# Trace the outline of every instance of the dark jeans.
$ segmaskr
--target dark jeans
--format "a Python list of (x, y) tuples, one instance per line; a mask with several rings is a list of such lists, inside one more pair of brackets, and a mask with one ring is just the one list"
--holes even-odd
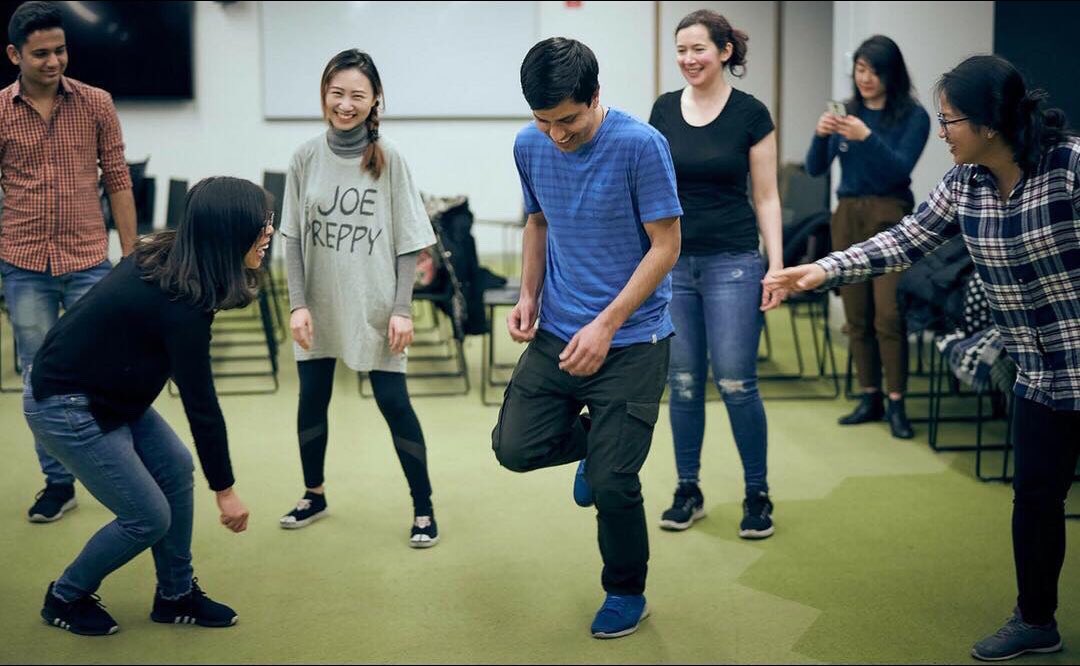
[(703, 256), (682, 256), (672, 272), (672, 295), (671, 312), (677, 335), (672, 341), (669, 373), (670, 393), (670, 416), (679, 481), (698, 482), (705, 425), (705, 396), (707, 369), (711, 363), (713, 378), (723, 398), (735, 441), (743, 466), (746, 493), (767, 492), (767, 427), (765, 409), (758, 389), (757, 352), (763, 321), (760, 309), (764, 268), (761, 255), (755, 252), (721, 253)]
[[(27, 271), (0, 260), (0, 275), (13, 329), (25, 383), (29, 384), (29, 369), (50, 328), (58, 321), (61, 306), (65, 312), (111, 270), (111, 263), (107, 260), (86, 270), (55, 276), (48, 272)], [(46, 451), (39, 439), (35, 436), (35, 447), (41, 469), (49, 484), (73, 484), (75, 478), (68, 469)]]
[[(555, 336), (540, 330), (520, 358), (506, 389), (497, 424), (492, 433), (493, 449), (501, 465), (513, 471), (524, 472), (587, 459), (586, 476), (594, 495), (597, 511), (599, 547), (604, 564), (601, 580), (604, 590), (612, 594), (635, 595), (644, 592), (649, 551), (642, 495), (638, 472), (647, 457), (665, 383), (669, 354), (669, 340), (612, 349), (598, 372), (588, 377), (574, 377), (558, 368), (558, 356), (567, 343)], [(579, 414), (587, 406), (592, 427), (587, 431)]]
[[(883, 366), (886, 390), (891, 393), (905, 393), (907, 384), (908, 348), (905, 325), (898, 308), (896, 293), (902, 272), (891, 272), (868, 281), (838, 288), (844, 307), (851, 352), (861, 388), (881, 388)], [(911, 211), (911, 205), (900, 198), (876, 196), (842, 197), (831, 221), (832, 245), (839, 251), (864, 241), (893, 226)]]
[(1015, 449), (1014, 502), (1012, 522), (1013, 544), (1019, 595), (1018, 603), (1023, 621), (1033, 624), (1046, 624), (1053, 621), (1058, 601), (1058, 582), (1066, 551), (1065, 503), (1075, 472), (1080, 452), (1080, 411), (1056, 411), (1030, 400), (1017, 397), (1013, 418), (1013, 441)]

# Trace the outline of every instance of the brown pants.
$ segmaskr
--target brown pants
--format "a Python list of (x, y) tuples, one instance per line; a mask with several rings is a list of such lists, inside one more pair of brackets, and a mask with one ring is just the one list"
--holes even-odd
[[(906, 389), (908, 360), (908, 347), (904, 323), (898, 312), (896, 293), (901, 273), (893, 272), (869, 281), (839, 288), (846, 316), (850, 347), (860, 386), (865, 389), (881, 389), (882, 365), (888, 393), (904, 393)], [(842, 250), (861, 242), (894, 225), (912, 210), (910, 204), (899, 198), (875, 196), (842, 197), (831, 221), (832, 248)]]

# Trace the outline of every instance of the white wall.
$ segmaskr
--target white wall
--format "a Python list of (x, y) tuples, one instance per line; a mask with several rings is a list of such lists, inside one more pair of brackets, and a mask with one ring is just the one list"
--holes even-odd
[(779, 127), (780, 151), (781, 162), (803, 162), (811, 141), (818, 117), (824, 109), (832, 87), (833, 31), (833, 2), (829, 0), (783, 2), (782, 23), (781, 89), (782, 99)]
[[(851, 96), (851, 58), (854, 51), (863, 40), (874, 34), (883, 34), (893, 39), (901, 49), (920, 101), (933, 119), (936, 112), (936, 101), (932, 97), (932, 89), (939, 77), (969, 55), (993, 52), (993, 1), (899, 2), (837, 1), (834, 7), (833, 93), (838, 100)], [(917, 203), (924, 200), (952, 164), (951, 157), (938, 138), (936, 121), (932, 121), (930, 138), (913, 174), (913, 192)]]
[[(196, 100), (184, 103), (117, 103), (130, 159), (150, 156), (149, 174), (159, 178), (155, 217), (157, 226), (163, 226), (167, 200), (167, 178), (176, 177), (194, 181), (213, 174), (235, 175), (260, 182), (263, 169), (284, 170), (294, 147), (325, 129), (320, 121), (268, 121), (263, 119), (258, 2), (196, 3)], [(783, 10), (783, 101), (780, 127), (782, 159), (801, 161), (815, 120), (829, 92), (841, 97), (850, 94), (848, 53), (873, 32), (887, 33), (900, 43), (924, 102), (936, 77), (971, 52), (991, 50), (993, 2), (946, 3), (832, 2), (785, 2)], [(558, 1), (540, 2), (541, 38), (558, 35), (581, 39), (595, 51), (600, 62), (601, 100), (646, 119), (657, 91), (673, 90), (685, 85), (674, 61), (673, 30), (680, 17), (702, 6), (717, 9), (751, 36), (747, 77), (733, 81), (776, 111), (775, 59), (777, 2), (584, 2), (577, 9)], [(382, 131), (401, 146), (422, 189), (437, 194), (467, 194), (477, 218), (516, 220), (521, 217), (521, 196), (511, 153), (513, 138), (524, 120), (386, 120)], [(916, 172), (916, 197), (923, 197), (948, 166), (947, 154), (933, 137)], [(476, 229), (480, 252), (500, 251), (503, 235), (493, 229)], [(471, 81), (465, 76), (450, 84), (471, 86), (482, 96), (484, 81)], [(296, 48), (320, 48), (317, 36), (297, 39)], [(384, 81), (388, 97), (408, 82)], [(311, 95), (318, 96), (318, 80), (311, 80)], [(531, 45), (522, 44), (521, 57)]]
[[(183, 178), (191, 182), (215, 174), (233, 175), (261, 182), (263, 170), (285, 170), (295, 146), (326, 129), (322, 121), (268, 121), (263, 118), (260, 57), (259, 2), (239, 2), (227, 6), (199, 1), (195, 14), (196, 93), (194, 101), (182, 103), (117, 103), (129, 159), (151, 156), (147, 174), (158, 177), (155, 226), (164, 226), (168, 177)], [(401, 147), (422, 190), (438, 194), (467, 194), (477, 218), (521, 219), (522, 200), (511, 151), (514, 135), (528, 120), (386, 120), (381, 129)], [(652, 2), (616, 3), (587, 2), (579, 9), (570, 9), (562, 2), (542, 2), (540, 12), (541, 37), (558, 35), (579, 38), (593, 48), (600, 62), (602, 99), (636, 114), (647, 114), (652, 104), (654, 11)], [(497, 250), (502, 236), (492, 229), (477, 229), (480, 250)], [(483, 82), (463, 78), (447, 85), (473, 85), (482, 96)], [(387, 95), (392, 100), (395, 86), (408, 83), (383, 80)], [(316, 35), (308, 43), (298, 38), (296, 48), (319, 48)], [(311, 95), (318, 96), (318, 80), (311, 80)], [(521, 57), (532, 44), (522, 44)]]

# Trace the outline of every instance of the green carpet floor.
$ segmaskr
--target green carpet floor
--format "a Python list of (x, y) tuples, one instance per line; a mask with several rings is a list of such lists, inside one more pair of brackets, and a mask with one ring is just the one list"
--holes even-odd
[[(239, 493), (253, 511), (249, 531), (236, 536), (218, 525), (212, 495), (197, 472), (194, 565), (203, 589), (238, 609), (240, 624), (225, 630), (155, 625), (148, 617), (154, 587), (151, 557), (145, 553), (106, 580), (99, 593), (122, 630), (109, 638), (82, 638), (46, 626), (38, 616), (44, 591), (110, 514), (79, 487), (79, 508), (54, 525), (32, 525), (24, 513), (42, 484), (18, 394), (0, 394), (0, 442), (6, 463), (0, 467), (0, 663), (706, 663), (968, 663), (971, 643), (997, 628), (1013, 608), (1015, 593), (1009, 526), (1012, 494), (1006, 485), (975, 480), (972, 454), (931, 452), (923, 424), (913, 442), (893, 440), (883, 423), (842, 429), (835, 419), (851, 407), (847, 401), (766, 401), (770, 439), (769, 464), (777, 533), (765, 542), (744, 542), (737, 537), (742, 487), (741, 470), (722, 403), (710, 401), (702, 477), (709, 516), (686, 533), (665, 533), (655, 527), (674, 487), (674, 464), (666, 405), (642, 474), (652, 553), (647, 594), (653, 614), (635, 635), (614, 641), (594, 641), (586, 630), (602, 599), (594, 513), (571, 502), (572, 466), (520, 475), (499, 468), (489, 448), (497, 408), (480, 404), (480, 340), (466, 345), (475, 388), (467, 397), (414, 399), (427, 439), (441, 544), (424, 552), (406, 547), (411, 513), (408, 492), (385, 426), (372, 400), (359, 397), (355, 378), (340, 367), (330, 414), (327, 490), (332, 516), (304, 530), (283, 531), (276, 522), (303, 493), (295, 436), (296, 376), (288, 347), (282, 351), (281, 389), (273, 395), (223, 397)], [(1080, 649), (1080, 549), (1074, 544), (1065, 562), (1058, 619), (1067, 649), (1056, 655), (1023, 658), (1023, 663), (1076, 663)], [(191, 440), (180, 401), (164, 394), (155, 405), (186, 441)], [(1080, 523), (1071, 520), (1067, 535), (1075, 543)], [(4, 372), (10, 373), (10, 349), (2, 348)], [(778, 349), (785, 323), (773, 328)], [(426, 384), (410, 379), (414, 393)]]

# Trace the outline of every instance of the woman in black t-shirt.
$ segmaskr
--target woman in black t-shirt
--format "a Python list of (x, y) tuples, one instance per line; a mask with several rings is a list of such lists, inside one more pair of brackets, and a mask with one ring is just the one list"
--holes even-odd
[[(660, 527), (681, 531), (706, 514), (698, 479), (705, 422), (704, 399), (708, 362), (725, 403), (744, 471), (746, 497), (739, 535), (745, 538), (766, 538), (774, 532), (766, 473), (767, 434), (765, 411), (758, 391), (756, 361), (764, 311), (780, 305), (786, 292), (761, 289), (765, 266), (759, 250), (759, 234), (764, 240), (769, 273), (782, 269), (781, 209), (777, 188), (775, 128), (767, 108), (752, 96), (733, 88), (725, 79), (724, 68), (739, 77), (745, 69), (748, 37), (716, 12), (701, 9), (683, 18), (676, 30), (677, 59), (688, 87), (662, 95), (655, 103), (649, 121), (669, 140), (682, 208), (682, 254), (674, 270), (671, 310), (677, 334), (672, 343), (669, 375), (671, 420), (679, 480), (672, 507), (663, 513)], [(748, 179), (753, 201), (748, 198)]]
[(24, 399), (24, 414), (33, 433), (49, 453), (62, 462), (117, 519), (100, 529), (64, 573), (48, 587), (41, 615), (51, 625), (83, 635), (113, 634), (118, 628), (95, 594), (105, 577), (148, 548), (152, 549), (158, 581), (150, 618), (155, 622), (222, 627), (234, 625), (238, 616), (230, 607), (208, 599), (193, 577), (191, 549), (193, 518), (193, 462), (184, 443), (151, 405), (171, 376), (179, 389), (203, 471), (216, 498), (222, 524), (235, 533), (246, 530), (249, 510), (235, 493), (224, 420), (215, 394), (210, 357), (211, 326), (215, 311), (248, 305), (255, 297), (255, 271), (260, 266), (273, 231), (267, 192), (246, 180), (222, 177), (204, 180), (194, 186), (185, 203), (186, 213), (175, 231), (164, 231), (145, 239), (57, 322), (36, 354)]

